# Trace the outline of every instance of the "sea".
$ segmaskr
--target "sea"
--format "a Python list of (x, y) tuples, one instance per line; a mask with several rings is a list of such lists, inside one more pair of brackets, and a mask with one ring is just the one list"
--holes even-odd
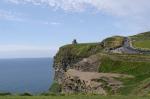
[(18, 93), (22, 93), (29, 92), (27, 93), (37, 94), (45, 92), (49, 92), (48, 91), (50, 87), (53, 82), (54, 74), (54, 70), (52, 64), (53, 66), (53, 59), (51, 58), (19, 58), (15, 59), (0, 59), (0, 93), (3, 93), (8, 92), (17, 94)]

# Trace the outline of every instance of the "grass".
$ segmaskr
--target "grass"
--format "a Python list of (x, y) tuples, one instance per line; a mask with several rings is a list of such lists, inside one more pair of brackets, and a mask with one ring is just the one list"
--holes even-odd
[(140, 40), (142, 41), (138, 40), (140, 41), (134, 41), (133, 43), (133, 47), (138, 48), (146, 49), (150, 49), (150, 40)]
[[(139, 61), (140, 60), (135, 58), (138, 58), (138, 55), (121, 55), (123, 57), (120, 57), (120, 55), (115, 55), (116, 54), (112, 55), (107, 55), (103, 56), (101, 60), (101, 64), (99, 68), (99, 72), (110, 73), (115, 73), (124, 74), (133, 75), (134, 77), (135, 78), (125, 79), (119, 79), (122, 80), (124, 83), (124, 87), (119, 90), (118, 92), (121, 94), (125, 95), (133, 93), (137, 87), (141, 85), (141, 82), (149, 78), (150, 76), (150, 61), (145, 58), (148, 58), (149, 60), (150, 56), (144, 56), (146, 57), (142, 56), (146, 59), (145, 60)], [(145, 89), (146, 88), (142, 89), (145, 90)], [(150, 90), (149, 91), (150, 93)]]
[(122, 46), (124, 39), (124, 37), (119, 36), (116, 36), (108, 38), (103, 41), (105, 49), (106, 48), (116, 48)]
[(61, 92), (61, 85), (60, 85), (56, 82), (54, 81), (49, 90), (51, 93), (55, 93), (56, 94)]
[(8, 96), (13, 94), (6, 92), (8, 93), (0, 93), (0, 96)]
[(32, 96), (32, 94), (27, 92), (20, 94), (20, 96)]
[(93, 95), (69, 95), (67, 96), (4, 96), (2, 97), (1, 95), (0, 99), (150, 99), (150, 97), (145, 97), (131, 96), (107, 96)]
[(150, 49), (150, 32), (147, 32), (143, 33), (136, 35), (130, 37), (132, 41), (133, 45), (133, 47), (143, 49)]
[[(102, 51), (103, 50), (100, 44), (96, 43), (89, 43), (85, 44), (75, 44), (77, 45), (72, 44), (61, 47), (55, 58), (54, 64), (58, 66), (62, 66), (63, 63), (64, 68), (63, 66), (64, 70), (68, 64), (70, 65), (77, 62), (82, 59), (89, 56), (97, 53)], [(56, 63), (58, 64), (55, 64)]]
[[(126, 95), (132, 94), (136, 94), (137, 90), (140, 94), (140, 91), (143, 95), (147, 95), (150, 94), (150, 88), (144, 88), (145, 85), (149, 83), (147, 82), (146, 82), (150, 77), (150, 55), (135, 54), (131, 55), (125, 54), (112, 54), (105, 52), (106, 49), (117, 48), (123, 45), (124, 37), (118, 36), (113, 36), (115, 37), (108, 38), (104, 40), (101, 44), (96, 43), (76, 44), (64, 45), (66, 46), (61, 47), (55, 58), (54, 66), (58, 67), (59, 66), (65, 70), (67, 66), (71, 66), (84, 58), (88, 57), (92, 55), (101, 53), (99, 56), (100, 61), (101, 63), (99, 68), (99, 72), (110, 73), (114, 73), (131, 75), (135, 77), (134, 78), (118, 79), (120, 80), (124, 83), (124, 87), (123, 87), (119, 89), (117, 94)], [(134, 46), (137, 48), (144, 49), (150, 49), (150, 32), (145, 32), (147, 33), (142, 33), (138, 35), (132, 36), (130, 37)], [(109, 88), (106, 87), (106, 88), (109, 92)]]
[(147, 79), (141, 82), (139, 86), (134, 89), (133, 93), (139, 95), (143, 96), (144, 95), (150, 95), (150, 78)]
[(96, 43), (84, 43), (86, 44), (82, 43), (84, 44), (75, 44), (77, 45), (72, 44), (64, 46), (60, 48), (60, 53), (62, 50), (63, 52), (68, 50), (67, 49), (70, 51), (67, 51), (71, 53), (69, 54), (73, 54), (79, 57), (86, 57), (101, 51), (102, 50), (102, 46), (101, 48), (100, 44)]

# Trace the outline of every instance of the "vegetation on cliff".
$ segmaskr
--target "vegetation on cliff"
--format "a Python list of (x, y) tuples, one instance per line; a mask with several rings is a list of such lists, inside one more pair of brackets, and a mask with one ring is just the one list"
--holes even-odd
[(133, 46), (137, 48), (148, 50), (150, 49), (150, 32), (144, 32), (146, 33), (142, 33), (137, 35), (131, 36), (132, 42), (133, 42)]
[(94, 95), (67, 95), (65, 96), (3, 96), (1, 97), (0, 95), (0, 99), (149, 99), (149, 97), (145, 97), (131, 96), (108, 96)]
[(122, 46), (122, 45), (124, 41), (124, 37), (120, 36), (115, 36), (108, 38), (103, 41), (102, 40), (102, 44), (104, 44), (104, 47), (107, 48), (116, 48)]
[[(113, 73), (124, 74), (132, 75), (135, 77), (131, 79), (119, 79), (124, 83), (124, 87), (122, 87), (119, 91), (118, 89), (118, 93), (123, 94), (135, 94), (135, 91), (137, 91), (137, 87), (141, 85), (141, 83), (147, 79), (149, 79), (150, 75), (150, 57), (148, 54), (147, 56), (141, 55), (140, 58), (144, 57), (140, 61), (139, 56), (140, 55), (121, 55), (121, 58), (120, 55), (114, 55), (106, 55), (106, 56), (102, 58), (100, 68), (99, 67), (99, 72), (109, 73)], [(138, 92), (140, 93), (144, 91), (144, 88), (146, 91), (149, 86), (144, 85), (146, 86), (141, 87), (142, 90), (139, 90), (138, 88)], [(143, 95), (148, 94), (148, 90), (147, 92), (143, 93)], [(150, 93), (150, 90), (149, 91)]]
[[(59, 51), (55, 57), (54, 68), (58, 71), (54, 72), (56, 73), (55, 80), (58, 81), (61, 86), (62, 91), (65, 92), (88, 92), (93, 93), (99, 91), (104, 91), (100, 93), (109, 94), (120, 94), (127, 95), (131, 94), (138, 95), (149, 95), (150, 91), (149, 89), (150, 87), (149, 77), (150, 77), (150, 54), (149, 48), (150, 32), (146, 32), (138, 35), (131, 36), (129, 40), (131, 41), (128, 41), (127, 37), (116, 36), (108, 38), (104, 40), (100, 43), (75, 44), (66, 45), (62, 47), (61, 47)], [(93, 75), (99, 75), (96, 73), (115, 73), (115, 75), (123, 74), (124, 75), (130, 75), (134, 77), (132, 78), (124, 78), (120, 77), (116, 78), (112, 78), (106, 75), (105, 76), (101, 78), (91, 79), (87, 81), (86, 80), (81, 78), (81, 76), (68, 74), (69, 69), (72, 69), (81, 71), (80, 75), (81, 74), (86, 74), (86, 76), (90, 76), (94, 71)], [(143, 51), (137, 50), (136, 49), (136, 48), (144, 50), (147, 49), (147, 53), (140, 53)], [(133, 47), (128, 44), (132, 43)], [(117, 51), (119, 51), (119, 54), (117, 54)], [(115, 50), (116, 51), (111, 51), (111, 50)], [(88, 85), (86, 84), (91, 83)]]
[(58, 85), (58, 83), (54, 81), (49, 90), (50, 92), (50, 94), (57, 94), (61, 91), (61, 87), (59, 83)]
[(66, 45), (64, 46), (59, 49), (59, 51), (56, 56), (55, 59), (56, 62), (68, 57), (69, 58), (71, 59), (80, 58), (88, 57), (89, 56), (97, 53), (102, 51), (102, 46), (101, 48), (100, 44), (96, 43), (89, 43), (87, 44), (80, 44), (72, 45), (74, 44)]

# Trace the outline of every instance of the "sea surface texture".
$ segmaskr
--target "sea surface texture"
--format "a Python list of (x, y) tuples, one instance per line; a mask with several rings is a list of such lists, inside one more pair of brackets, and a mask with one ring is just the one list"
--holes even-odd
[(28, 58), (24, 59), (0, 59), (0, 92), (6, 92), (17, 93), (21, 93), (28, 92), (36, 94), (36, 93), (40, 93), (48, 91), (49, 88), (53, 81), (54, 73), (52, 65), (53, 63), (53, 59), (51, 58)]

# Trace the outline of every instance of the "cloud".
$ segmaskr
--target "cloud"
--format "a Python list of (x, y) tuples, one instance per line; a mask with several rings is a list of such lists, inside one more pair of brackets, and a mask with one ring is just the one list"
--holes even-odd
[[(135, 33), (135, 30), (137, 30), (136, 32), (138, 32), (150, 30), (150, 24), (149, 26), (150, 20), (149, 21), (150, 16), (150, 12), (149, 14), (150, 8), (150, 0), (6, 0), (8, 1), (15, 4), (31, 4), (39, 6), (46, 6), (52, 9), (58, 10), (56, 9), (61, 9), (67, 12), (79, 12), (90, 11), (91, 13), (96, 12), (96, 14), (99, 13), (103, 13), (101, 14), (112, 16), (116, 18), (117, 18), (117, 23), (113, 24), (116, 25), (118, 27), (123, 27), (121, 28), (129, 27), (129, 30), (133, 30)], [(58, 25), (57, 23), (47, 23), (49, 24)], [(122, 26), (119, 26), (120, 25)]]
[(4, 20), (15, 21), (23, 21), (23, 19), (19, 17), (19, 14), (15, 13), (10, 11), (0, 10), (0, 19)]
[(49, 24), (54, 25), (60, 25), (62, 23), (56, 22), (52, 22)]
[(17, 4), (19, 3), (19, 0), (8, 0), (6, 1), (11, 2)]
[(62, 23), (58, 22), (49, 22), (43, 21), (45, 22), (40, 22), (46, 25), (60, 25)]
[(97, 10), (98, 11), (106, 13), (120, 16), (131, 15), (136, 15), (146, 13), (150, 10), (150, 1), (148, 0), (117, 0), (7, 0), (10, 2), (17, 4), (21, 4), (32, 3), (34, 5), (43, 5), (51, 7), (57, 9), (62, 9), (66, 11), (85, 11), (88, 7), (93, 8)]

